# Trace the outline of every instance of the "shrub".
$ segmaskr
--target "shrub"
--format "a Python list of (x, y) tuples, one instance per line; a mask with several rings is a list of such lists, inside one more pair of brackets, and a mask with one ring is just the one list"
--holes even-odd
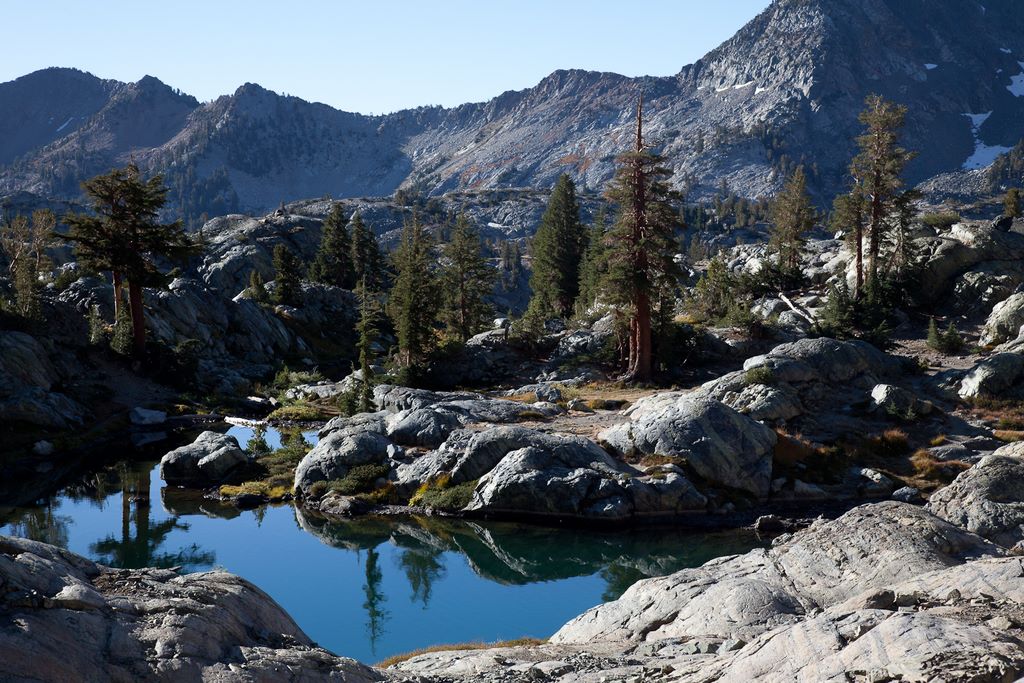
[(962, 352), (966, 345), (962, 337), (956, 328), (953, 322), (951, 321), (944, 332), (939, 332), (937, 325), (933, 317), (929, 323), (926, 341), (929, 348), (947, 354), (954, 354)]
[(314, 405), (305, 403), (298, 403), (290, 405), (282, 406), (276, 409), (267, 416), (267, 419), (284, 421), (303, 422), (317, 421), (323, 419), (325, 415), (324, 411), (320, 408)]
[(749, 369), (745, 372), (744, 377), (745, 382), (748, 386), (757, 384), (766, 385), (772, 385), (777, 381), (772, 369), (766, 366), (758, 366)]
[(409, 500), (409, 505), (419, 505), (429, 508), (447, 511), (458, 511), (466, 507), (472, 499), (472, 494), (476, 487), (478, 480), (473, 480), (452, 486), (450, 475), (442, 474), (435, 478), (423, 483)]
[(929, 226), (938, 230), (947, 230), (961, 220), (961, 216), (955, 212), (934, 212), (922, 215), (921, 220), (924, 224)]
[(380, 464), (364, 464), (352, 467), (343, 479), (332, 481), (329, 485), (329, 489), (342, 495), (349, 496), (368, 492), (374, 489), (377, 480), (382, 478), (386, 479), (390, 471), (387, 466)]

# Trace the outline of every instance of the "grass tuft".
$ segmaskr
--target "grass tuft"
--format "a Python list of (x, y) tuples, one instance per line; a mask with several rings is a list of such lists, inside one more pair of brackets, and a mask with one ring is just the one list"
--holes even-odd
[(473, 642), (457, 644), (442, 644), (425, 647), (406, 653), (395, 655), (379, 662), (375, 666), (379, 668), (387, 668), (409, 660), (420, 655), (439, 652), (520, 647), (530, 647), (545, 644), (545, 640), (529, 637), (491, 643), (479, 642)]

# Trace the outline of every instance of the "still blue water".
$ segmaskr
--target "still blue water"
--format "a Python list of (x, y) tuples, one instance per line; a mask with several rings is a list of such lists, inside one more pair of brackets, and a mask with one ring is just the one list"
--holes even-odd
[[(742, 552), (759, 544), (753, 536), (742, 532), (699, 534), (661, 528), (607, 533), (524, 525), (470, 522), (416, 517), (360, 519), (341, 523), (327, 521), (286, 504), (242, 512), (193, 492), (165, 488), (154, 463), (120, 463), (90, 474), (38, 505), (0, 512), (0, 533), (27, 536), (59, 544), (103, 563), (118, 566), (182, 566), (186, 572), (222, 568), (247, 578), (271, 595), (315, 641), (334, 652), (372, 663), (391, 655), (434, 644), (549, 636), (569, 619), (595, 604), (614, 598), (640, 577), (662, 575), (726, 554)], [(243, 443), (251, 434), (236, 426), (232, 431)]]

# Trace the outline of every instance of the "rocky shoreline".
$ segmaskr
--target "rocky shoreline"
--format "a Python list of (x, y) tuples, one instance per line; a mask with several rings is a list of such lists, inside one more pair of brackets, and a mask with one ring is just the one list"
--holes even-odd
[[(104, 680), (245, 681), (690, 681), (851, 680), (1008, 681), (1024, 674), (1024, 561), (1007, 545), (1024, 538), (1024, 497), (995, 495), (1018, 482), (1024, 461), (1016, 456), (993, 456), (961, 476), (944, 499), (925, 508), (892, 501), (860, 506), (833, 520), (820, 519), (804, 530), (779, 536), (770, 548), (712, 560), (701, 567), (638, 582), (616, 601), (595, 607), (566, 624), (544, 644), (421, 654), (380, 671), (317, 648), (271, 598), (244, 580), (221, 571), (181, 575), (172, 570), (112, 570), (43, 543), (0, 537), (0, 609), (15, 627), (0, 632), (0, 676), (10, 680)], [(969, 510), (966, 523), (984, 536), (943, 519), (948, 510)]]

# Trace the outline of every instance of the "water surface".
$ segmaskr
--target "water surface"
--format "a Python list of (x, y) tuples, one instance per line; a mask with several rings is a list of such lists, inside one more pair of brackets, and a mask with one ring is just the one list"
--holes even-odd
[[(691, 533), (662, 528), (607, 533), (512, 524), (467, 522), (423, 517), (365, 518), (337, 524), (285, 504), (242, 512), (192, 492), (164, 487), (154, 462), (123, 462), (95, 471), (37, 505), (0, 511), (0, 534), (22, 535), (60, 545), (105, 564), (121, 567), (176, 566), (190, 572), (221, 567), (254, 582), (281, 604), (317, 643), (337, 653), (370, 662), (431, 644), (548, 636), (565, 622), (595, 604), (616, 598), (636, 580), (698, 565), (717, 556), (743, 552), (759, 543), (745, 532)], [(252, 433), (241, 426), (231, 428), (243, 443)]]

